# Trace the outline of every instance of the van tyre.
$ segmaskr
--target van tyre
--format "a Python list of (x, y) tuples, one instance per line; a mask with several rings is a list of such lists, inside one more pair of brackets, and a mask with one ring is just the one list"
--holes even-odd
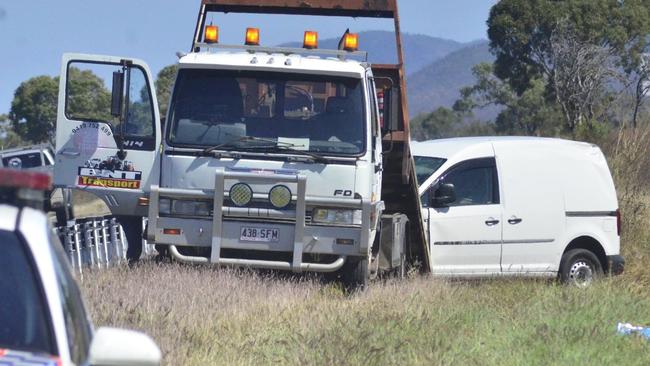
[(603, 276), (603, 269), (602, 265), (595, 254), (588, 250), (584, 249), (572, 249), (563, 254), (560, 266), (560, 279), (563, 283), (579, 287), (588, 287), (596, 279)]
[(129, 263), (137, 262), (140, 258), (142, 253), (142, 238), (143, 232), (142, 221), (142, 217), (126, 216), (117, 216), (118, 221), (121, 225), (125, 235), (128, 246), (126, 256)]
[(369, 275), (369, 262), (368, 258), (360, 257), (348, 257), (341, 270), (341, 280), (342, 284), (348, 292), (364, 291), (368, 285)]

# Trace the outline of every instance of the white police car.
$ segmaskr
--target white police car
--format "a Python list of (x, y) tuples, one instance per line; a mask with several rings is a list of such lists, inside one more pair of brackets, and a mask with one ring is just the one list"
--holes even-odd
[[(42, 212), (28, 207), (0, 204), (0, 365), (159, 365), (161, 357), (160, 350), (151, 338), (141, 333), (110, 328), (100, 328), (95, 332), (86, 313), (78, 286), (72, 276), (60, 242), (52, 233), (47, 216)], [(36, 177), (32, 174), (24, 178), (0, 168), (0, 183), (7, 183), (8, 178), (23, 180), (21, 184), (30, 184), (27, 180)]]

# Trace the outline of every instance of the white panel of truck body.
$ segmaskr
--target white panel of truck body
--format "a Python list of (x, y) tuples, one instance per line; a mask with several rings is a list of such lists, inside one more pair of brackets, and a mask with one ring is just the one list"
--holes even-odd
[[(143, 61), (121, 57), (77, 54), (63, 54), (59, 91), (56, 136), (56, 169), (54, 169), (54, 186), (79, 189), (92, 193), (104, 200), (113, 214), (146, 216), (146, 207), (137, 206), (138, 198), (144, 196), (152, 184), (157, 184), (159, 177), (160, 120), (153, 79), (149, 68)], [(123, 171), (96, 168), (97, 164), (117, 155), (118, 146), (115, 140), (115, 133), (109, 124), (101, 121), (70, 119), (66, 112), (67, 78), (69, 64), (73, 62), (81, 64), (106, 64), (118, 67), (123, 60), (127, 60), (144, 72), (147, 84), (151, 91), (151, 98), (155, 139), (152, 151), (124, 148), (127, 153), (125, 160), (131, 164), (131, 171)], [(107, 185), (120, 181), (119, 174), (135, 175), (139, 179), (129, 180), (128, 184), (138, 181), (138, 187), (132, 186), (128, 188), (114, 188)], [(100, 178), (95, 185), (81, 184), (84, 176), (87, 182), (90, 177)]]
[(532, 141), (516, 141), (498, 142), (494, 143), (501, 186), (501, 199), (503, 210), (503, 232), (502, 271), (507, 272), (538, 272), (557, 271), (559, 263), (556, 259), (563, 250), (563, 244), (560, 240), (564, 229), (565, 221), (563, 181), (570, 175), (572, 164), (563, 159), (564, 153), (553, 146)]

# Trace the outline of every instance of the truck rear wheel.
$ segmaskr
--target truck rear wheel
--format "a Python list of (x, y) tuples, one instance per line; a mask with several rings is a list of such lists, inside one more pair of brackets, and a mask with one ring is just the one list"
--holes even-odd
[(580, 287), (588, 287), (594, 280), (603, 275), (603, 267), (595, 254), (588, 250), (584, 249), (572, 249), (563, 254), (560, 266), (560, 280), (564, 283)]
[(368, 284), (369, 276), (369, 262), (368, 258), (360, 257), (349, 257), (341, 269), (341, 281), (346, 290), (350, 292), (365, 290)]

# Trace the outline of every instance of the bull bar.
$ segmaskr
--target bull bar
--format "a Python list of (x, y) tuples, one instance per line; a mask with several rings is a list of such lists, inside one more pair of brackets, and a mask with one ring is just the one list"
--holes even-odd
[[(213, 212), (211, 220), (210, 258), (184, 255), (178, 251), (177, 244), (185, 246), (197, 246), (189, 242), (164, 243), (169, 245), (171, 255), (179, 261), (193, 263), (209, 263), (217, 265), (228, 265), (258, 268), (288, 270), (295, 272), (307, 271), (320, 272), (333, 272), (341, 268), (349, 255), (368, 256), (371, 230), (384, 207), (381, 201), (373, 203), (356, 198), (352, 199), (313, 197), (306, 196), (306, 177), (300, 173), (291, 174), (266, 171), (259, 173), (225, 170), (219, 167), (215, 173), (214, 189), (185, 189), (163, 188), (155, 185), (151, 186), (147, 239), (158, 244), (162, 230), (159, 226), (159, 198), (203, 200), (213, 198)], [(277, 218), (295, 220), (292, 247), (292, 261), (277, 261), (222, 257), (221, 252), (224, 236), (224, 221), (236, 221), (245, 214), (250, 219)], [(339, 255), (332, 263), (313, 263), (303, 262), (303, 255), (307, 241), (319, 241), (315, 235), (310, 238), (305, 232), (314, 230), (306, 225), (307, 206), (314, 207), (326, 207), (361, 210), (362, 214), (361, 226), (353, 230), (360, 230), (358, 250), (353, 254), (349, 248), (345, 253), (336, 253), (336, 249), (324, 254)], [(292, 195), (292, 202), (295, 202), (295, 210), (247, 209), (236, 207), (224, 207), (224, 200), (230, 195), (225, 189), (227, 181), (269, 184), (285, 183), (296, 184), (297, 192)], [(253, 197), (258, 198), (265, 196), (257, 191)], [(317, 229), (327, 230), (333, 227), (322, 226)]]

